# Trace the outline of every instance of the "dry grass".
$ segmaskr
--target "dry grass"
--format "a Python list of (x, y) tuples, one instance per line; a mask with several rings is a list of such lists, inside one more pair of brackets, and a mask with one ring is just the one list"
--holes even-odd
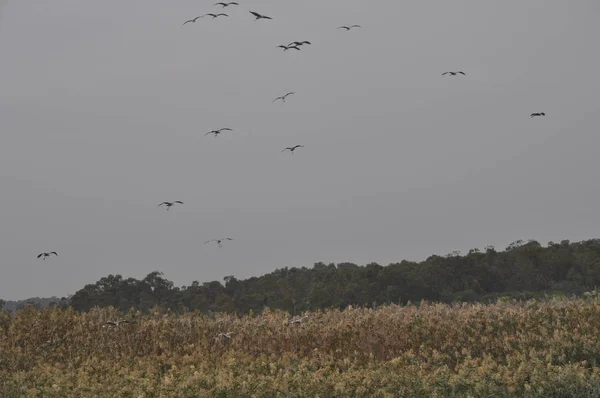
[[(18, 312), (13, 319), (0, 317), (0, 396), (83, 397), (449, 397), (600, 397), (600, 298), (593, 294), (584, 299), (554, 299), (549, 301), (520, 303), (499, 302), (493, 305), (461, 304), (453, 305), (389, 306), (377, 309), (352, 308), (342, 312), (333, 310), (313, 313), (302, 324), (288, 325), (288, 314), (276, 311), (242, 317), (221, 314), (213, 317), (197, 314), (176, 315), (157, 311), (152, 315), (118, 314), (114, 309), (95, 309), (87, 313), (56, 309), (35, 310), (31, 308)], [(103, 321), (123, 318), (135, 319), (135, 323), (115, 327), (102, 327)], [(215, 338), (218, 333), (234, 331), (231, 339)]]

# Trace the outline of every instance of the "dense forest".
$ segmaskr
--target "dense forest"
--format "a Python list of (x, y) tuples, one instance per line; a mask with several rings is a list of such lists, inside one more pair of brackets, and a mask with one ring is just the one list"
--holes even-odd
[(158, 306), (178, 312), (190, 311), (213, 312), (257, 312), (266, 307), (286, 310), (293, 314), (308, 310), (353, 305), (372, 306), (390, 303), (417, 303), (423, 300), (444, 302), (461, 301), (494, 301), (501, 297), (526, 298), (560, 294), (579, 294), (600, 285), (600, 238), (574, 243), (565, 240), (559, 243), (549, 242), (545, 248), (535, 240), (514, 242), (501, 252), (490, 246), (483, 249), (472, 249), (466, 256), (457, 251), (444, 256), (433, 255), (421, 262), (404, 261), (384, 266), (374, 263), (361, 266), (350, 263), (330, 264), (316, 263), (313, 268), (283, 268), (262, 276), (241, 280), (227, 275), (223, 283), (216, 281), (201, 283), (194, 281), (188, 286), (176, 287), (158, 271), (148, 274), (144, 279), (124, 278), (120, 275), (107, 275), (94, 284), (87, 285), (69, 298), (58, 300), (57, 305), (70, 305), (77, 310), (86, 311), (95, 306), (105, 307), (110, 306), (126, 311), (133, 307), (144, 312)]

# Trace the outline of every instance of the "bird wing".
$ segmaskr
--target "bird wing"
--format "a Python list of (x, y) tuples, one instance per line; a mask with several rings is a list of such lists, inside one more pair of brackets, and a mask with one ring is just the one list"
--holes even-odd
[(301, 145), (297, 145), (293, 148), (295, 149), (300, 147), (304, 147)]
[(255, 12), (251, 11), (249, 11), (249, 12), (258, 18), (262, 17), (263, 16)]
[(463, 74), (461, 75), (466, 75), (464, 72), (460, 71), (457, 73)]
[(228, 17), (228, 14), (222, 13), (221, 13), (216, 16), (224, 16)]
[(184, 204), (183, 203), (182, 201), (176, 201), (174, 203)]
[(170, 203), (168, 202), (164, 202), (160, 203), (157, 207), (159, 207), (163, 205), (167, 205)]
[(38, 255), (37, 258), (39, 258), (43, 256), (43, 253), (42, 253)]
[(53, 254), (57, 256), (57, 252), (53, 252), (55, 251), (51, 252), (51, 254)]
[(446, 72), (441, 75), (443, 76), (449, 73), (450, 72)]
[(222, 5), (224, 7), (228, 6), (227, 5), (227, 4), (222, 2), (218, 2), (218, 3), (213, 4), (216, 5)]
[(276, 100), (283, 99), (283, 97), (279, 97), (275, 98), (272, 102), (272, 103), (276, 101)]
[(289, 148), (284, 148), (281, 152), (285, 151), (286, 150), (291, 150), (291, 148), (287, 147)]
[(287, 95), (286, 93), (284, 97), (286, 97), (290, 95), (295, 94), (295, 92), (288, 92)]
[(195, 18), (194, 20), (189, 20), (184, 22), (182, 25), (183, 26), (188, 23), (191, 22), (195, 22)]
[(234, 131), (230, 128), (222, 128), (218, 131)]
[(354, 27), (362, 27), (359, 25), (352, 25), (351, 28)]
[(341, 26), (336, 29), (341, 29), (342, 28), (348, 30), (349, 30), (349, 27), (345, 26)]

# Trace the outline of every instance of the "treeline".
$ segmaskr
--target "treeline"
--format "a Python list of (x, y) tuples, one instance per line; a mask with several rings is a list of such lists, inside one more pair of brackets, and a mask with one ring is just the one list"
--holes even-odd
[(38, 297), (34, 297), (28, 299), (15, 301), (9, 300), (5, 301), (0, 299), (0, 309), (9, 312), (13, 312), (24, 308), (29, 305), (33, 306), (38, 309), (55, 306), (60, 307), (65, 307), (69, 305), (69, 298), (67, 297), (57, 298), (59, 297), (42, 298)]
[(201, 283), (195, 281), (189, 286), (176, 287), (158, 271), (152, 272), (143, 279), (124, 278), (120, 275), (110, 275), (93, 284), (88, 285), (71, 296), (69, 302), (74, 309), (86, 311), (95, 306), (111, 306), (125, 311), (133, 307), (144, 312), (158, 306), (176, 311), (227, 312), (243, 313), (260, 311), (266, 306), (296, 313), (307, 310), (354, 305), (372, 306), (388, 303), (418, 302), (424, 300), (445, 302), (460, 301), (494, 301), (500, 297), (527, 298), (552, 294), (579, 294), (600, 285), (600, 238), (574, 243), (565, 240), (559, 243), (549, 242), (545, 248), (535, 240), (514, 242), (503, 251), (497, 251), (492, 245), (482, 249), (472, 249), (465, 255), (455, 252), (442, 256), (434, 255), (421, 262), (404, 261), (384, 266), (374, 263), (361, 266), (350, 263), (330, 264), (316, 263), (313, 268), (283, 268), (262, 276), (241, 280), (229, 275), (224, 278), (224, 283), (217, 281)]

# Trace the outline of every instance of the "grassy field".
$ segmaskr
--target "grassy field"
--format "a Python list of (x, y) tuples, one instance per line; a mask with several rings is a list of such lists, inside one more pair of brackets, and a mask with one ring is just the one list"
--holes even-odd
[[(152, 315), (120, 314), (112, 309), (95, 309), (88, 313), (56, 309), (37, 310), (30, 308), (18, 312), (14, 318), (0, 315), (0, 396), (81, 397), (461, 397), (600, 397), (600, 298), (592, 294), (583, 299), (554, 299), (546, 301), (502, 302), (490, 305), (466, 304), (447, 305), (423, 303), (419, 306), (388, 306), (375, 309), (352, 308), (311, 313), (304, 323), (289, 325), (289, 314), (276, 311), (247, 316), (186, 314), (178, 315), (156, 311)], [(103, 321), (129, 318), (135, 323), (103, 328)], [(215, 337), (222, 332), (234, 332), (230, 339)]]

